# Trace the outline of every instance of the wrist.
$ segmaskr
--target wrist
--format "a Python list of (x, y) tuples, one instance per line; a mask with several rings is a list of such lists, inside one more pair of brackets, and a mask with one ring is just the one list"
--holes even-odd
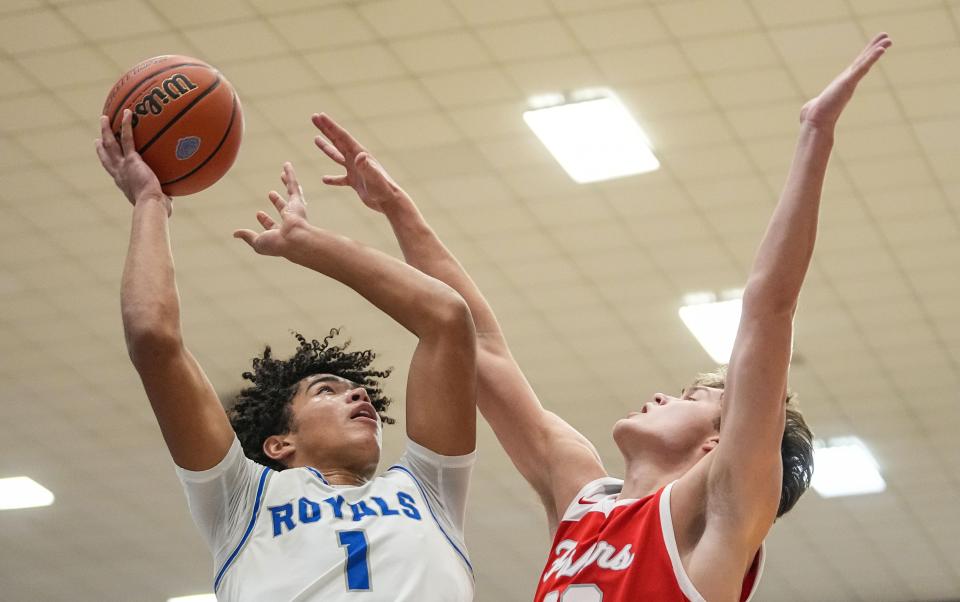
[(833, 140), (835, 134), (836, 122), (822, 122), (810, 120), (804, 120), (801, 124), (801, 133), (815, 136), (826, 139)]
[(292, 220), (287, 222), (283, 227), (287, 230), (282, 237), (282, 243), (278, 255), (292, 262), (301, 264), (305, 261), (315, 256), (319, 246), (325, 246), (329, 241), (330, 233), (320, 228), (313, 226), (306, 220)]
[(162, 208), (168, 217), (172, 214), (172, 198), (160, 192), (155, 192), (151, 191), (138, 194), (133, 199), (133, 204), (135, 209), (139, 208), (158, 207)]
[(419, 216), (419, 212), (413, 200), (403, 190), (399, 190), (387, 201), (382, 203), (381, 207), (384, 214), (391, 223), (398, 223), (406, 221)]

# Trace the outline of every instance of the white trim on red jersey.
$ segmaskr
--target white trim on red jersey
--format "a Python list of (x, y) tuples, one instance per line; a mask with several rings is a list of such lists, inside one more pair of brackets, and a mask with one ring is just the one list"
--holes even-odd
[[(684, 594), (692, 602), (706, 602), (705, 598), (698, 591), (683, 567), (675, 537), (670, 504), (672, 487), (676, 482), (676, 480), (665, 487), (659, 503), (660, 524), (664, 540), (677, 583)], [(765, 559), (765, 548), (762, 543), (758, 552), (759, 560), (756, 576), (746, 602), (750, 602), (757, 590), (763, 571)]]

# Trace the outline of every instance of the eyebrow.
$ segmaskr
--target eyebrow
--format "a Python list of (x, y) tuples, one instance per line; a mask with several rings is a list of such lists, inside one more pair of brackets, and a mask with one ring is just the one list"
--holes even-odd
[(710, 390), (720, 390), (720, 399), (722, 400), (724, 393), (725, 389), (719, 389), (715, 387), (709, 387), (698, 385), (694, 385), (683, 390), (683, 394), (684, 396), (688, 395), (692, 392), (698, 390), (703, 391), (709, 394)]
[(359, 387), (364, 386), (350, 380), (334, 375), (325, 375), (314, 378), (316, 379), (307, 383), (306, 390), (310, 390), (314, 386), (319, 383), (332, 382), (350, 385), (353, 387)]

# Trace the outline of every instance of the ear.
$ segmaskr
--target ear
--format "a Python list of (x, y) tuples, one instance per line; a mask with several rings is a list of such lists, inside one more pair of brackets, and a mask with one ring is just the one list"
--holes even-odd
[(265, 454), (271, 459), (283, 464), (295, 453), (296, 449), (295, 443), (288, 433), (284, 435), (272, 435), (265, 440), (262, 447)]
[(719, 434), (712, 436), (704, 442), (702, 446), (702, 449), (706, 454), (716, 448), (719, 443)]

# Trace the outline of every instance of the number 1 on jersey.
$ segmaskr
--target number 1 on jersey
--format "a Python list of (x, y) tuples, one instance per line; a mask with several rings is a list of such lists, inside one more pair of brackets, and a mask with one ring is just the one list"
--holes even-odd
[(351, 531), (337, 531), (339, 545), (346, 549), (347, 559), (346, 569), (347, 591), (371, 591), (368, 551), (368, 545), (364, 530), (355, 530)]

